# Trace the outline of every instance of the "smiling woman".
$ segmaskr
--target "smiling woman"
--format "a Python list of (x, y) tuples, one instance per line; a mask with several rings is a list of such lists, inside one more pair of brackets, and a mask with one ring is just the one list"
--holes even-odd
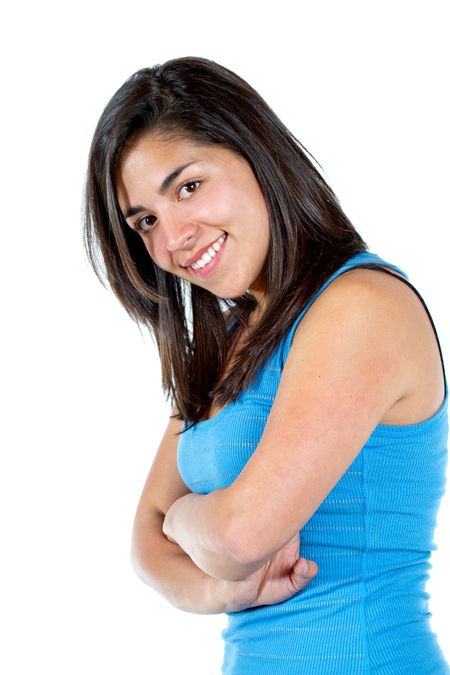
[(424, 301), (402, 270), (369, 251), (307, 153), (258, 94), (236, 74), (204, 58), (183, 58), (137, 72), (114, 95), (100, 119), (92, 143), (86, 188), (86, 243), (91, 262), (133, 318), (154, 332), (161, 357), (164, 389), (175, 409), (149, 472), (137, 510), (133, 532), (133, 563), (139, 576), (181, 610), (202, 613), (228, 613), (223, 674), (420, 675), (450, 672), (431, 628), (425, 590), (437, 511), (444, 491), (448, 426), (448, 394), (442, 355), (434, 325)]
[(263, 286), (261, 271), (266, 258), (269, 244), (268, 214), (262, 192), (248, 163), (241, 157), (221, 146), (203, 145), (186, 140), (166, 138), (162, 135), (148, 133), (138, 140), (124, 156), (118, 170), (117, 183), (119, 205), (126, 221), (140, 235), (151, 258), (160, 269), (200, 286), (222, 298), (242, 297), (249, 290), (254, 296)]

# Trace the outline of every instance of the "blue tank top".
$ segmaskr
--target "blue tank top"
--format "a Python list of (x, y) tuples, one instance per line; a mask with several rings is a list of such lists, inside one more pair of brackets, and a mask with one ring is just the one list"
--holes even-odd
[[(237, 675), (445, 675), (450, 671), (429, 623), (428, 595), (425, 591), (438, 509), (445, 486), (448, 426), (447, 410), (448, 390), (445, 382), (445, 399), (440, 409), (427, 421), (406, 425), (378, 425), (354, 461), (301, 531), (301, 555), (318, 563), (319, 573), (306, 588), (282, 603), (228, 613), (228, 626), (222, 633), (225, 649), (222, 673)], [(181, 434), (178, 447), (178, 468), (184, 481), (192, 492), (205, 493), (230, 485), (239, 474), (258, 445), (276, 393), (295, 330), (308, 308), (332, 280), (349, 269), (368, 265), (389, 267), (407, 279), (405, 273), (368, 251), (352, 257), (327, 280), (300, 314), (273, 354), (260, 369), (252, 385), (211, 419), (199, 422)]]

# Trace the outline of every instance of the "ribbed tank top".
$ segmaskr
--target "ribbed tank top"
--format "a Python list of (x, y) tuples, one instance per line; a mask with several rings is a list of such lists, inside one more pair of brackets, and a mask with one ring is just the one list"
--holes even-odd
[[(282, 603), (228, 613), (228, 626), (222, 633), (225, 645), (222, 673), (230, 675), (445, 675), (450, 671), (429, 623), (428, 595), (425, 591), (439, 503), (444, 492), (447, 457), (448, 419), (447, 415), (448, 389), (445, 381), (445, 399), (440, 409), (427, 421), (406, 425), (378, 425), (351, 465), (300, 532), (302, 556), (317, 562), (320, 571), (306, 588)], [(205, 494), (231, 484), (239, 474), (258, 445), (276, 393), (295, 330), (308, 308), (333, 279), (351, 268), (370, 266), (388, 267), (400, 274), (427, 307), (404, 272), (370, 252), (361, 252), (352, 257), (327, 280), (300, 314), (273, 354), (260, 369), (252, 385), (211, 419), (197, 423), (180, 435), (177, 456), (180, 474), (191, 491)]]

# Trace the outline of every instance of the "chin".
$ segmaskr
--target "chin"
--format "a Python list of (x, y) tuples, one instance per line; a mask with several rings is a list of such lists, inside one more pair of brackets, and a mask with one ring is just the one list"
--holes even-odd
[(238, 284), (235, 282), (231, 284), (220, 283), (216, 284), (208, 283), (196, 283), (190, 280), (193, 284), (200, 286), (214, 295), (221, 299), (228, 300), (239, 297), (250, 291), (248, 288), (248, 284)]
[(242, 286), (241, 288), (235, 287), (232, 289), (226, 289), (222, 292), (213, 293), (220, 298), (226, 300), (232, 300), (235, 298), (241, 297), (245, 294), (250, 292), (247, 286)]

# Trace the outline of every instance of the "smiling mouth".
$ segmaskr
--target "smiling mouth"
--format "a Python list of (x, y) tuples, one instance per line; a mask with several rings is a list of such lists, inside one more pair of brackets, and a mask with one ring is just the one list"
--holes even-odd
[(210, 263), (214, 258), (216, 254), (220, 249), (228, 236), (224, 234), (218, 239), (210, 245), (206, 252), (205, 252), (193, 263), (189, 266), (194, 270), (198, 270), (202, 269)]

